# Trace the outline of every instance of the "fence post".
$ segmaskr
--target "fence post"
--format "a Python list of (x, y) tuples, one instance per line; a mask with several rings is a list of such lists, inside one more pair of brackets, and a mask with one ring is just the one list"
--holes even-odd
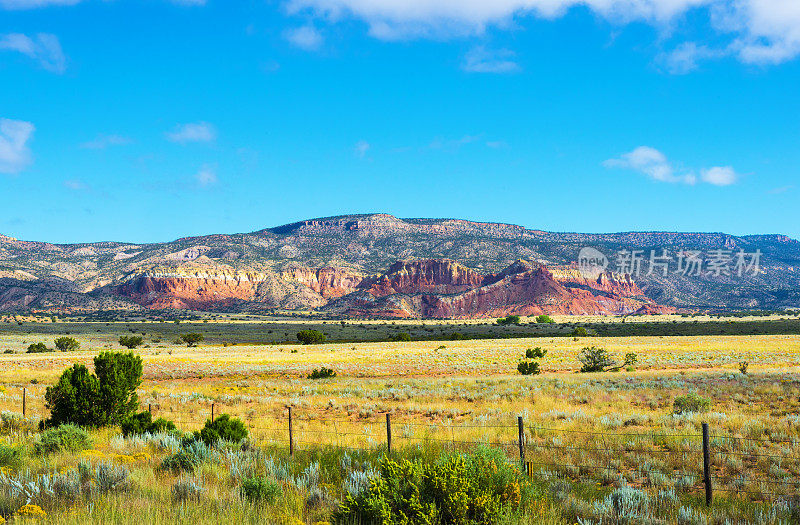
[(26, 417), (26, 389), (27, 388), (23, 387), (22, 398), (22, 414), (24, 420)]
[(703, 451), (703, 460), (704, 478), (706, 501), (706, 506), (711, 506), (713, 501), (713, 491), (711, 475), (710, 441), (709, 438), (709, 425), (706, 423), (702, 423)]
[(152, 417), (152, 405), (150, 402), (148, 405), (148, 411), (151, 415)]
[(211, 421), (212, 425), (214, 421), (214, 417), (215, 405), (216, 404), (212, 403), (211, 408)]
[(291, 405), (288, 409), (288, 417), (289, 439), (289, 453), (291, 457), (294, 452), (293, 428), (292, 413), (292, 408)]
[(519, 450), (521, 466), (524, 473), (526, 470), (525, 452), (524, 435), (524, 430), (523, 417), (518, 415), (518, 428)]
[(390, 413), (386, 413), (386, 425), (387, 441), (387, 445), (388, 453), (391, 454), (392, 450), (392, 441), (391, 424)]

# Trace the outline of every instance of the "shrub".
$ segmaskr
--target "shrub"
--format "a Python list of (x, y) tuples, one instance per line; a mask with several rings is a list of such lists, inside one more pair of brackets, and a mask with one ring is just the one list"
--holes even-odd
[(536, 317), (536, 322), (542, 324), (551, 324), (556, 322), (548, 315), (540, 315)]
[(67, 423), (93, 427), (121, 423), (139, 406), (136, 391), (141, 382), (142, 366), (141, 358), (132, 353), (104, 352), (94, 358), (95, 374), (90, 374), (84, 365), (77, 364), (63, 372), (57, 384), (52, 387), (48, 387), (45, 394), (46, 406), (51, 412), (51, 418), (45, 422), (47, 427)]
[(161, 469), (176, 472), (193, 472), (200, 463), (200, 459), (196, 456), (182, 449), (177, 452), (164, 458), (161, 464)]
[(404, 342), (411, 341), (411, 335), (405, 332), (401, 332), (397, 334), (389, 337), (389, 340), (392, 341)]
[(748, 374), (749, 362), (745, 361), (741, 361), (739, 365), (739, 369), (740, 371), (743, 375), (747, 375)]
[(516, 315), (510, 315), (504, 318), (497, 319), (497, 325), (519, 325), (521, 321), (520, 316)]
[(26, 353), (41, 353), (48, 352), (52, 351), (44, 343), (40, 342), (38, 343), (34, 343), (28, 346)]
[(280, 486), (274, 481), (260, 476), (255, 476), (244, 480), (243, 479), (241, 488), (242, 494), (248, 501), (254, 502), (273, 503), (281, 494)]
[(582, 364), (580, 371), (586, 373), (601, 372), (613, 367), (616, 366), (616, 362), (607, 352), (604, 348), (592, 346), (583, 348), (579, 355), (579, 359)]
[(195, 501), (200, 499), (204, 491), (204, 487), (197, 482), (190, 479), (179, 479), (174, 484), (171, 490), (172, 496), (175, 501), (182, 502), (191, 500)]
[(130, 472), (127, 467), (120, 465), (116, 465), (107, 461), (103, 461), (98, 465), (96, 474), (97, 488), (102, 493), (118, 491), (122, 491), (128, 488), (128, 480)]
[(572, 336), (575, 337), (586, 337), (590, 334), (589, 333), (587, 329), (583, 327), (576, 327), (572, 332)]
[(188, 333), (180, 336), (181, 341), (189, 347), (197, 346), (196, 345), (204, 340), (204, 335), (200, 333)]
[(706, 412), (710, 409), (711, 404), (711, 400), (701, 396), (694, 392), (685, 395), (676, 397), (673, 403), (673, 412), (676, 414), (682, 414)]
[(319, 369), (315, 369), (306, 377), (309, 379), (324, 379), (336, 377), (337, 373), (333, 370), (325, 367)]
[(119, 339), (119, 343), (120, 345), (130, 349), (134, 349), (139, 346), (143, 344), (143, 338), (140, 336), (121, 336)]
[(222, 414), (213, 421), (207, 420), (204, 427), (200, 431), (200, 438), (206, 445), (211, 446), (222, 440), (234, 443), (239, 443), (247, 437), (248, 432), (241, 420), (237, 418), (233, 418), (227, 414)]
[(90, 448), (92, 444), (91, 438), (86, 431), (76, 426), (69, 424), (64, 424), (57, 427), (46, 430), (39, 436), (34, 443), (34, 449), (37, 454), (46, 454), (56, 452), (78, 452)]
[(546, 354), (547, 350), (543, 349), (540, 347), (536, 347), (534, 348), (530, 348), (526, 350), (525, 357), (529, 359), (539, 359), (543, 358)]
[(525, 375), (536, 375), (540, 373), (540, 367), (538, 362), (534, 361), (523, 361), (518, 364), (517, 370), (520, 374)]
[(494, 524), (521, 504), (522, 476), (499, 451), (480, 449), (470, 454), (452, 454), (442, 455), (432, 463), (424, 463), (420, 460), (408, 460), (396, 461), (385, 456), (380, 466), (380, 476), (370, 478), (368, 488), (356, 494), (347, 492), (334, 517), (336, 522), (357, 523), (411, 523), (423, 525), (478, 524)]
[(64, 352), (69, 351), (73, 351), (77, 350), (80, 346), (79, 342), (75, 338), (65, 336), (55, 339), (55, 345), (58, 350)]
[(312, 344), (320, 344), (325, 342), (326, 338), (325, 333), (315, 330), (303, 330), (297, 333), (297, 338), (301, 343), (305, 345)]
[(10, 467), (16, 470), (19, 468), (22, 462), (22, 448), (19, 446), (13, 446), (4, 444), (0, 444), (0, 467)]
[(153, 421), (149, 411), (144, 411), (137, 414), (130, 415), (120, 426), (124, 436), (148, 433), (171, 432), (176, 430), (175, 423), (164, 418), (159, 418)]

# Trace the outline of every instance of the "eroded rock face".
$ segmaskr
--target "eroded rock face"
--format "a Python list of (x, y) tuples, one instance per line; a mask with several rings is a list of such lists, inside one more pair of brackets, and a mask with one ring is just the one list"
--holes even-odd
[(297, 267), (281, 271), (281, 277), (285, 280), (298, 283), (306, 286), (326, 299), (337, 298), (355, 291), (364, 279), (363, 275), (345, 268), (327, 267), (315, 269), (304, 267)]
[(449, 259), (428, 259), (413, 261), (399, 261), (390, 267), (386, 274), (379, 277), (369, 288), (369, 293), (377, 297), (401, 293), (406, 294), (420, 293), (449, 294), (464, 292), (474, 288), (482, 283), (484, 276)]
[(498, 274), (484, 275), (447, 260), (424, 260), (398, 262), (387, 275), (382, 276), (370, 287), (344, 297), (330, 306), (331, 310), (358, 316), (456, 318), (490, 317), (510, 315), (567, 314), (620, 314), (636, 312), (646, 306), (658, 306), (645, 297), (630, 277), (604, 273), (595, 279), (583, 277), (576, 269), (566, 268), (549, 269), (519, 260)]
[(259, 285), (265, 278), (263, 273), (181, 268), (153, 270), (133, 276), (128, 281), (117, 288), (116, 293), (131, 298), (140, 305), (155, 309), (171, 308), (176, 309), (201, 309), (225, 306), (241, 301), (250, 301), (256, 295)]

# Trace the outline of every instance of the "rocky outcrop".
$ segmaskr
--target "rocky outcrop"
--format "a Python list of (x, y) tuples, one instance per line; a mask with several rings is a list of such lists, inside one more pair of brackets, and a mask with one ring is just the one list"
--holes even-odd
[(404, 261), (393, 266), (391, 272), (381, 277), (370, 287), (344, 297), (330, 305), (327, 309), (355, 316), (446, 318), (468, 318), (513, 315), (565, 314), (620, 314), (633, 313), (645, 306), (655, 306), (628, 276), (620, 276), (609, 273), (600, 274), (596, 279), (585, 278), (577, 270), (566, 268), (551, 270), (519, 260), (498, 274), (483, 275), (450, 261)]
[(304, 267), (292, 267), (281, 272), (281, 278), (287, 281), (298, 283), (307, 287), (326, 299), (337, 298), (355, 291), (364, 279), (363, 275), (345, 268), (327, 267), (315, 269)]
[[(364, 312), (387, 312), (392, 315), (474, 315), (488, 315), (508, 309), (544, 309), (545, 297), (564, 297), (550, 300), (562, 311), (627, 311), (642, 292), (656, 304), (687, 309), (780, 309), (800, 306), (800, 242), (782, 235), (734, 236), (720, 233), (633, 232), (594, 234), (549, 232), (512, 225), (453, 219), (403, 219), (382, 213), (314, 219), (249, 233), (208, 235), (152, 244), (109, 242), (66, 244), (26, 241), (0, 235), (0, 277), (14, 280), (5, 286), (7, 300), (0, 304), (0, 311), (72, 304), (76, 308), (138, 307), (217, 308), (264, 312), (271, 308), (313, 309), (341, 301), (356, 305), (360, 296)], [(722, 249), (760, 254), (759, 271), (740, 277), (725, 274), (683, 275), (673, 265), (668, 276), (644, 271), (635, 279), (608, 273), (584, 277), (572, 265), (582, 248), (596, 248), (614, 268), (618, 252), (636, 250), (646, 259), (651, 251), (700, 251), (705, 254)], [(551, 274), (546, 283), (536, 281), (532, 272), (544, 267)], [(539, 285), (547, 290), (534, 300), (524, 296)], [(508, 290), (491, 288), (499, 282)]]
[(155, 309), (199, 309), (224, 307), (239, 302), (250, 301), (257, 293), (259, 284), (266, 279), (261, 273), (214, 269), (181, 269), (155, 269), (131, 276), (125, 283), (117, 287), (114, 293), (130, 298), (140, 305)]
[(386, 274), (377, 278), (369, 288), (369, 293), (377, 297), (395, 294), (422, 293), (445, 294), (453, 294), (463, 292), (479, 286), (484, 279), (482, 275), (451, 260), (445, 259), (429, 259), (413, 261), (399, 261), (390, 267)]

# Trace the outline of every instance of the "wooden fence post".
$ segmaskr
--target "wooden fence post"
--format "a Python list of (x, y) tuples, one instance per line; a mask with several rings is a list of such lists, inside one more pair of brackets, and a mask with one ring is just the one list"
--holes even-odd
[(392, 442), (391, 423), (390, 414), (386, 412), (386, 425), (387, 441), (387, 445), (388, 453), (392, 453)]
[(214, 419), (215, 405), (216, 404), (212, 403), (211, 408), (211, 422), (213, 425)]
[(27, 388), (23, 387), (22, 398), (22, 414), (24, 420), (26, 417), (26, 389)]
[(521, 467), (524, 473), (526, 470), (525, 450), (524, 437), (524, 425), (522, 416), (518, 416), (518, 428), (519, 450)]
[(152, 417), (152, 405), (150, 402), (148, 405), (148, 411)]
[(288, 409), (288, 417), (289, 439), (289, 453), (291, 457), (294, 452), (293, 428), (292, 412), (292, 408), (291, 405)]
[(706, 423), (702, 423), (703, 451), (703, 458), (704, 478), (706, 501), (706, 506), (711, 506), (713, 501), (713, 491), (711, 475), (710, 441), (709, 438), (709, 425)]

